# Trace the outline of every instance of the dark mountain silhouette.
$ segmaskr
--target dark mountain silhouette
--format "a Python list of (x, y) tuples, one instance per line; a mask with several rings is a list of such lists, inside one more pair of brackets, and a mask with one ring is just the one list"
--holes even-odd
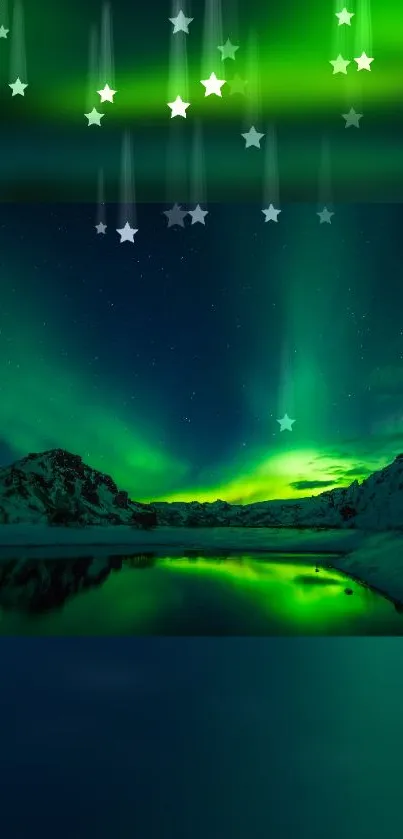
[(11, 465), (0, 470), (0, 523), (48, 523), (54, 525), (131, 525), (138, 528), (153, 527), (156, 523), (156, 515), (152, 506), (131, 501), (127, 492), (119, 490), (112, 478), (84, 464), (81, 457), (60, 449), (55, 449), (38, 454), (31, 454)]

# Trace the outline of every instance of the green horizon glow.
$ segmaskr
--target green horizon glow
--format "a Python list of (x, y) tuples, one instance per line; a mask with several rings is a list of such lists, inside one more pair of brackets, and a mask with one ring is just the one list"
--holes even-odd
[[(261, 177), (258, 151), (245, 152), (240, 134), (254, 124), (264, 134), (270, 122), (279, 130), (280, 182), (297, 201), (312, 200), (312, 184), (317, 175), (318, 150), (323, 131), (331, 135), (332, 175), (346, 201), (397, 200), (400, 195), (403, 167), (399, 136), (403, 95), (403, 21), (398, 0), (386, 0), (385, 4), (360, 0), (349, 5), (355, 13), (351, 26), (339, 26), (333, 10), (339, 5), (309, 2), (301, 6), (286, 0), (278, 7), (264, 4), (231, 10), (223, 8), (223, 40), (230, 35), (239, 48), (235, 60), (221, 61), (218, 45), (220, 2), (214, 26), (205, 25), (205, 8), (195, 11), (188, 36), (173, 35), (168, 12), (135, 10), (134, 33), (129, 35), (129, 15), (113, 9), (107, 53), (96, 48), (101, 34), (102, 3), (97, 13), (73, 0), (66, 11), (61, 4), (50, 13), (41, 0), (26, 24), (26, 42), (20, 44), (21, 70), (29, 86), (24, 97), (12, 97), (5, 84), (1, 94), (3, 113), (5, 152), (0, 171), (4, 183), (3, 200), (54, 200), (93, 201), (94, 162), (104, 167), (107, 199), (119, 201), (119, 169), (118, 132), (134, 132), (136, 201), (156, 202), (186, 200), (186, 168), (196, 125), (203, 127), (206, 187), (209, 200), (256, 200), (260, 193)], [(174, 188), (167, 190), (167, 137), (180, 149), (181, 165), (171, 178)], [(221, 97), (205, 95), (200, 81), (213, 71), (226, 80)], [(1, 46), (0, 64), (9, 83), (13, 30)], [(179, 95), (190, 103), (186, 119), (172, 118), (167, 104)], [(343, 116), (352, 107), (364, 116), (359, 128), (346, 131)], [(333, 73), (330, 62), (340, 53), (351, 62), (346, 75)], [(364, 50), (374, 58), (370, 72), (358, 71), (353, 61)], [(231, 95), (228, 83), (236, 74), (247, 80), (245, 95)], [(23, 156), (14, 142), (15, 133), (31, 134), (34, 140)], [(108, 82), (117, 92), (113, 102), (102, 103), (97, 92)], [(94, 107), (104, 115), (100, 128), (88, 125), (85, 115)], [(90, 51), (89, 32), (94, 32), (94, 50)]]
[[(342, 460), (331, 456), (330, 451), (327, 458), (321, 451), (301, 450), (269, 456), (257, 455), (256, 461), (252, 462), (245, 472), (238, 473), (235, 478), (227, 477), (222, 483), (213, 487), (199, 487), (166, 495), (159, 499), (150, 497), (146, 501), (159, 500), (192, 502), (190, 501), (213, 502), (218, 499), (235, 504), (245, 504), (268, 500), (286, 500), (318, 495), (323, 491), (349, 485), (353, 479), (334, 479), (333, 470), (349, 471), (357, 466), (357, 458)], [(327, 485), (301, 490), (291, 488), (290, 483), (307, 480), (307, 474), (312, 482), (320, 481)], [(388, 462), (388, 457), (377, 460), (370, 459), (370, 469), (383, 468)], [(362, 464), (362, 473), (357, 472), (356, 480), (361, 481), (368, 475), (367, 468)]]
[[(107, 103), (102, 107), (112, 120), (151, 117), (169, 120), (167, 82), (186, 88), (188, 78), (190, 102), (194, 99), (206, 119), (225, 120), (227, 114), (233, 116), (247, 107), (248, 96), (229, 96), (224, 85), (223, 102), (212, 96), (205, 99), (200, 80), (206, 66), (228, 81), (236, 73), (247, 79), (249, 45), (252, 33), (258, 32), (258, 49), (257, 71), (263, 116), (272, 113), (302, 115), (338, 104), (344, 97), (362, 93), (368, 107), (401, 100), (403, 93), (403, 76), (401, 72), (403, 33), (403, 18), (398, 0), (388, 0), (384, 3), (353, 2), (348, 6), (355, 14), (351, 26), (338, 26), (334, 11), (340, 4), (331, 3), (326, 7), (311, 0), (301, 7), (295, 4), (283, 14), (273, 15), (273, 10), (260, 6), (243, 26), (242, 21), (231, 37), (239, 46), (235, 61), (222, 61), (216, 45), (203, 43), (204, 9), (195, 13), (190, 32), (179, 49), (179, 38), (172, 36), (167, 14), (157, 22), (153, 49), (149, 51), (140, 36), (130, 54), (118, 47), (116, 13), (112, 15), (112, 48), (114, 68), (114, 83), (118, 93), (113, 104)], [(88, 43), (89, 21), (84, 23), (78, 38), (75, 8), (79, 19), (83, 17), (78, 5), (73, 1), (66, 15), (61, 7), (51, 16), (39, 13), (29, 20), (29, 31), (32, 44), (41, 44), (45, 29), (49, 66), (58, 66), (59, 70), (50, 74), (40, 47), (27, 50), (27, 79), (31, 88), (31, 96), (24, 101), (24, 110), (57, 120), (80, 120), (88, 94)], [(372, 72), (357, 72), (352, 62), (358, 51), (371, 50), (374, 60)], [(329, 62), (339, 50), (351, 62), (347, 76), (333, 75)], [(232, 29), (229, 11), (225, 21), (225, 31)], [(75, 59), (71, 62), (71, 42), (76, 44)], [(100, 102), (96, 84), (94, 91), (94, 105)], [(136, 28), (142, 36), (141, 13)], [(111, 82), (100, 74), (99, 85)], [(91, 23), (99, 28), (101, 18)], [(57, 40), (62, 32), (64, 41)], [(187, 121), (191, 121), (191, 107)]]
[[(282, 85), (262, 88), (262, 119), (266, 119), (274, 113), (285, 116), (306, 118), (307, 115), (329, 113), (332, 108), (344, 107), (346, 98), (353, 100), (356, 95), (364, 96), (367, 104), (386, 107), (403, 96), (403, 77), (397, 75), (393, 62), (378, 75), (373, 71), (370, 79), (332, 77), (329, 64), (330, 82), (325, 73), (317, 78), (312, 87), (312, 74), (318, 71), (316, 63), (295, 79), (295, 70), (281, 60), (269, 68), (274, 78), (282, 77)], [(149, 117), (163, 123), (170, 120), (166, 87), (157, 74), (147, 76), (146, 82), (140, 82), (132, 72), (122, 72), (117, 82), (119, 86), (114, 103), (102, 103), (94, 89), (93, 106), (106, 114), (111, 125), (132, 119)], [(247, 102), (247, 96), (231, 95), (227, 84), (223, 86), (222, 97), (204, 97), (203, 89), (197, 76), (189, 74), (190, 102), (186, 123), (192, 123), (192, 116), (219, 123), (229, 118), (244, 117), (243, 111)], [(80, 122), (85, 109), (85, 83), (71, 81), (61, 88), (44, 90), (35, 106), (35, 113), (53, 118), (58, 121), (65, 120)], [(176, 93), (184, 96), (182, 85), (178, 81)]]

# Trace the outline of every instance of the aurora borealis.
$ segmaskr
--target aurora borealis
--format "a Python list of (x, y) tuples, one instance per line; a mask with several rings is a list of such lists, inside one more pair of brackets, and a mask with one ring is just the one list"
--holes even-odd
[[(33, 7), (23, 3), (24, 21), (18, 41), (13, 40), (13, 4), (8, 0), (2, 4), (1, 19), (10, 30), (7, 40), (0, 39), (0, 93), (3, 118), (0, 170), (3, 200), (93, 201), (97, 168), (104, 166), (108, 201), (119, 200), (119, 160), (122, 129), (132, 129), (135, 146), (136, 189), (138, 202), (165, 201), (174, 187), (167, 183), (167, 146), (175, 145), (175, 190), (171, 200), (187, 200), (189, 191), (190, 145), (196, 123), (202, 123), (208, 200), (215, 201), (261, 201), (262, 192), (262, 154), (246, 153), (239, 134), (250, 128), (251, 116), (263, 133), (275, 122), (279, 140), (280, 195), (283, 202), (316, 201), (321, 142), (324, 135), (330, 143), (333, 176), (332, 199), (337, 202), (402, 200), (402, 165), (400, 150), (403, 40), (403, 20), (399, 0), (354, 0), (347, 6), (355, 13), (350, 26), (339, 26), (335, 13), (344, 5), (332, 0), (324, 4), (311, 0), (299, 5), (292, 0), (276, 4), (251, 0), (246, 7), (235, 0), (206, 0), (197, 4), (184, 0), (181, 7), (193, 18), (188, 35), (173, 32), (169, 18), (181, 4), (155, 0), (152, 15), (146, 7), (135, 8), (128, 0), (110, 4), (110, 26), (107, 34), (101, 24), (106, 4), (100, 0), (56, 4), (40, 0)], [(205, 95), (200, 81), (214, 72), (227, 80), (221, 98)], [(180, 93), (190, 104), (187, 119), (170, 120), (168, 105)], [(7, 85), (20, 73), (29, 84), (24, 96), (12, 97)], [(97, 90), (107, 82), (117, 91), (114, 101), (100, 108)], [(352, 107), (363, 115), (359, 128), (346, 130), (342, 115)], [(353, 59), (364, 51), (375, 58), (370, 72), (357, 72)], [(84, 117), (96, 105), (105, 112), (101, 128), (88, 126)], [(217, 47), (228, 38), (239, 47), (234, 59), (223, 60)], [(350, 63), (347, 74), (333, 75), (330, 62), (341, 53)], [(245, 95), (231, 93), (230, 82), (237, 74), (247, 82)]]
[[(403, 337), (400, 278), (396, 270), (403, 217), (399, 206), (338, 206), (332, 225), (320, 225), (311, 206), (285, 206), (281, 223), (265, 224), (254, 206), (211, 205), (205, 224), (167, 229), (161, 207), (140, 206), (136, 244), (119, 244), (116, 208), (106, 207), (107, 234), (99, 236), (94, 229), (96, 208), (82, 205), (42, 206), (3, 205), (1, 230), (1, 460), (4, 465), (27, 453), (59, 446), (80, 454), (89, 464), (108, 473), (137, 500), (163, 499), (248, 501), (311, 494), (361, 478), (391, 460), (403, 448), (401, 404)], [(291, 431), (281, 432), (276, 420), (286, 412), (296, 420)]]
[[(351, 27), (336, 25), (341, 4), (251, 4), (240, 10), (234, 0), (207, 0), (204, 8), (181, 4), (192, 21), (189, 34), (173, 34), (168, 18), (177, 12), (176, 5), (156, 3), (152, 15), (125, 2), (108, 6), (98, 0), (50, 9), (40, 0), (33, 15), (25, 5), (21, 41), (12, 40), (13, 6), (0, 19), (10, 30), (9, 39), (0, 39), (3, 68), (0, 236), (1, 281), (0, 296), (0, 462), (5, 465), (32, 451), (62, 446), (111, 476), (137, 500), (225, 500), (242, 503), (273, 498), (301, 497), (361, 479), (402, 451), (403, 332), (399, 275), (403, 214), (399, 202), (403, 189), (398, 104), (403, 98), (403, 19), (396, 0), (383, 4), (361, 0), (347, 5), (355, 13)], [(200, 81), (213, 72), (229, 80), (238, 73), (247, 80), (248, 96), (231, 95), (224, 84), (222, 98), (205, 95)], [(207, 213), (204, 223), (168, 228), (163, 212), (176, 200), (187, 210), (199, 202)], [(340, 53), (351, 61), (364, 50), (375, 58), (370, 71), (333, 75), (330, 61)], [(262, 149), (246, 148), (241, 136), (253, 123), (263, 132)], [(190, 104), (186, 118), (171, 119), (167, 104), (180, 95)], [(7, 85), (24, 64), (26, 95), (12, 97)], [(120, 243), (115, 228), (124, 228), (126, 209), (137, 232), (133, 242)], [(223, 61), (217, 46), (228, 39), (239, 46), (234, 60)], [(95, 106), (106, 113), (102, 126), (88, 126), (83, 115)], [(113, 103), (100, 104), (96, 90), (108, 82), (116, 92)], [(352, 106), (362, 115), (359, 128), (345, 125), (342, 116)], [(261, 211), (273, 200), (281, 210), (278, 220), (265, 222)], [(332, 210), (331, 224), (320, 224), (317, 215), (325, 203)], [(277, 420), (286, 414), (296, 420), (291, 430), (280, 431)], [(94, 224), (106, 223), (106, 235), (98, 236)], [(112, 28), (105, 34), (105, 8)]]

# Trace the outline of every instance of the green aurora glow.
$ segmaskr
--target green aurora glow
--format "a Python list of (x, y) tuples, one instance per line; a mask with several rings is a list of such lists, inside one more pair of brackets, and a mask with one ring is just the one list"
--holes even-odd
[[(200, 78), (209, 68), (227, 80), (236, 71), (246, 79), (247, 55), (247, 40), (250, 32), (259, 32), (259, 77), (263, 113), (302, 114), (332, 110), (343, 102), (348, 83), (348, 96), (361, 93), (367, 102), (379, 107), (403, 97), (403, 75), (397, 71), (402, 56), (403, 18), (398, 0), (380, 3), (363, 0), (349, 3), (349, 8), (357, 14), (352, 27), (338, 27), (331, 4), (320, 4), (312, 0), (299, 7), (294, 3), (274, 17), (272, 9), (260, 3), (248, 10), (249, 23), (244, 33), (241, 25), (232, 39), (241, 45), (235, 62), (222, 62), (214, 44), (207, 52), (208, 60), (204, 57), (205, 70), (200, 63), (203, 11), (197, 11), (191, 38), (187, 39), (187, 72), (191, 101), (204, 106), (203, 115), (215, 119), (238, 113), (244, 100), (223, 92), (227, 100), (225, 110), (218, 110), (215, 96), (205, 100)], [(54, 61), (62, 74), (49, 77), (41, 55), (32, 54), (33, 74), (41, 87), (39, 99), (35, 103), (35, 112), (59, 120), (75, 120), (86, 93), (88, 75), (86, 66), (88, 29), (78, 34), (73, 2), (69, 15), (61, 8), (45, 25), (38, 14), (29, 20), (30, 40), (40, 42), (46, 29), (49, 64)], [(170, 27), (164, 16), (158, 26), (154, 17), (146, 18), (137, 26), (144, 29), (144, 36), (123, 67), (118, 64), (119, 51), (117, 44), (115, 62), (119, 67), (116, 72), (120, 95), (113, 110), (113, 118), (119, 120), (146, 116), (158, 120), (166, 116), (167, 70), (169, 63)], [(339, 76), (333, 78), (329, 60), (341, 50), (352, 61), (357, 49), (369, 50), (372, 42), (376, 57), (376, 73), (351, 72), (346, 78)], [(80, 34), (78, 44), (83, 47), (81, 63), (70, 64), (68, 53), (60, 50), (61, 31), (66, 45)], [(173, 90), (184, 81), (180, 66), (171, 78)], [(114, 28), (119, 29), (119, 18), (115, 11)], [(147, 52), (149, 39), (157, 48)], [(227, 20), (227, 26), (233, 28), (233, 21)], [(94, 104), (100, 101), (94, 91)], [(360, 18), (364, 20), (360, 35)]]
[[(403, 446), (400, 415), (392, 407), (399, 404), (403, 372), (393, 353), (381, 351), (378, 365), (354, 393), (351, 358), (357, 356), (357, 326), (337, 306), (337, 299), (348, 294), (349, 276), (355, 276), (355, 306), (365, 312), (377, 282), (377, 259), (374, 250), (366, 272), (357, 272), (354, 242), (357, 229), (352, 208), (339, 213), (337, 233), (316, 237), (314, 250), (309, 232), (310, 218), (305, 213), (289, 223), (284, 241), (288, 243), (282, 256), (279, 298), (282, 303), (283, 343), (279, 353), (280, 372), (277, 405), (267, 384), (279, 362), (271, 357), (270, 342), (264, 350), (273, 291), (264, 278), (271, 238), (280, 235), (282, 228), (262, 229), (260, 251), (253, 257), (262, 267), (262, 292), (251, 300), (254, 331), (260, 338), (255, 347), (245, 345), (236, 378), (246, 383), (241, 395), (248, 414), (262, 417), (265, 443), (241, 448), (239, 439), (217, 465), (214, 475), (199, 457), (196, 478), (194, 454), (185, 455), (180, 436), (167, 435), (167, 405), (158, 389), (146, 385), (136, 413), (132, 402), (125, 403), (125, 384), (108, 380), (97, 385), (83, 364), (87, 334), (77, 326), (74, 333), (65, 316), (63, 297), (56, 293), (38, 303), (34, 271), (25, 267), (25, 260), (13, 247), (12, 256), (1, 265), (1, 274), (14, 285), (1, 284), (3, 350), (0, 356), (0, 426), (3, 440), (16, 458), (58, 446), (81, 455), (89, 465), (107, 473), (137, 501), (158, 500), (213, 501), (219, 498), (235, 503), (315, 495), (324, 490), (347, 485), (392, 461)], [(334, 414), (350, 412), (349, 404), (370, 395), (377, 419), (362, 437), (359, 423), (347, 439), (336, 432)], [(343, 244), (338, 256), (339, 275), (326, 274), (323, 281), (323, 267), (333, 262), (335, 235)], [(286, 411), (297, 420), (292, 432), (278, 433), (276, 419)], [(40, 256), (33, 239), (28, 245), (33, 263)], [(384, 333), (393, 349), (390, 326), (385, 320)], [(232, 251), (233, 266), (239, 263), (238, 253)], [(382, 238), (376, 246), (382, 254)], [(399, 336), (394, 351), (400, 352)], [(391, 238), (395, 235), (388, 221)], [(382, 347), (382, 332), (377, 339)], [(175, 402), (175, 390), (169, 400)]]
[[(3, 397), (0, 403), (0, 423), (3, 438), (17, 456), (24, 456), (29, 452), (61, 447), (81, 455), (92, 467), (110, 474), (120, 487), (128, 489), (132, 497), (141, 501), (157, 500), (212, 501), (218, 498), (241, 503), (279, 498), (297, 498), (307, 495), (316, 495), (325, 489), (348, 484), (355, 478), (362, 479), (371, 471), (386, 464), (395, 455), (395, 439), (389, 438), (386, 428), (378, 439), (379, 453), (377, 457), (354, 445), (354, 453), (341, 446), (336, 452), (330, 445), (314, 446), (313, 442), (300, 443), (280, 436), (274, 454), (258, 451), (233, 457), (222, 469), (223, 479), (219, 484), (209, 485), (201, 473), (199, 485), (189, 486), (187, 477), (191, 471), (191, 464), (183, 461), (178, 453), (164, 450), (158, 442), (161, 430), (155, 418), (159, 411), (151, 412), (146, 419), (144, 413), (134, 421), (117, 407), (121, 402), (109, 387), (107, 400), (97, 398), (79, 367), (56, 359), (60, 336), (48, 332), (49, 344), (46, 363), (37, 359), (37, 347), (40, 340), (43, 349), (43, 337), (38, 337), (32, 324), (24, 323), (21, 334), (20, 312), (9, 315), (16, 325), (12, 363), (3, 356), (0, 361), (0, 369)], [(315, 382), (315, 366), (295, 379), (302, 390)], [(318, 410), (318, 399), (316, 395), (310, 415), (313, 420)], [(399, 375), (391, 370), (388, 375)]]
[[(119, 148), (122, 130), (131, 129), (136, 138), (136, 177), (138, 201), (165, 201), (166, 149), (169, 134), (184, 132), (186, 153), (181, 158), (177, 190), (185, 177), (194, 126), (200, 120), (203, 126), (209, 200), (255, 200), (260, 194), (262, 175), (258, 154), (245, 154), (239, 134), (253, 114), (264, 132), (273, 121), (280, 131), (280, 164), (283, 193), (287, 200), (311, 200), (317, 175), (319, 147), (324, 132), (331, 138), (332, 167), (339, 200), (399, 200), (403, 170), (399, 136), (403, 90), (403, 20), (399, 0), (356, 0), (349, 5), (355, 13), (352, 26), (337, 26), (336, 3), (321, 4), (314, 0), (300, 5), (288, 0), (277, 7), (253, 1), (237, 15), (223, 4), (223, 31), (240, 45), (236, 61), (221, 61), (213, 31), (208, 42), (204, 33), (204, 8), (195, 8), (191, 32), (183, 48), (183, 61), (170, 50), (180, 42), (171, 35), (165, 4), (149, 14), (146, 9), (125, 11), (123, 3), (113, 10), (111, 42), (117, 93), (113, 105), (102, 106), (106, 114), (101, 130), (87, 128), (83, 114), (99, 104), (98, 87), (106, 82), (104, 71), (88, 73), (88, 39), (91, 25), (100, 29), (102, 2), (91, 0), (83, 6), (76, 1), (47, 10), (47, 0), (38, 0), (34, 13), (26, 9), (26, 61), (29, 86), (26, 97), (9, 97), (9, 90), (0, 91), (5, 128), (4, 139), (8, 160), (0, 164), (4, 199), (46, 200), (50, 195), (67, 200), (92, 200), (94, 192), (94, 162), (104, 165), (109, 200), (118, 200)], [(223, 87), (223, 97), (205, 96), (199, 80), (213, 70), (229, 81), (235, 72), (248, 80), (248, 96), (230, 95), (228, 85)], [(170, 120), (166, 102), (183, 90), (187, 90), (191, 104), (187, 120)], [(345, 131), (341, 115), (353, 105), (365, 114), (360, 131)], [(372, 72), (357, 72), (352, 59), (364, 50), (375, 56)], [(333, 74), (329, 62), (341, 51), (351, 62), (347, 76)], [(30, 137), (30, 155), (21, 155), (20, 126)], [(7, 41), (3, 41), (0, 56), (4, 77), (9, 59)], [(259, 49), (256, 54), (250, 46), (258, 33)]]

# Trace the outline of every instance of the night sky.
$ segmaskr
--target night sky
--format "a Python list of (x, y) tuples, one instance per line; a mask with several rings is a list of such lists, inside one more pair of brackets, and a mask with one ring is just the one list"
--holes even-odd
[[(169, 19), (180, 7), (163, 2), (135, 13), (132, 3), (119, 2), (118, 8), (94, 1), (52, 9), (42, 0), (33, 11), (18, 4), (2, 13), (9, 35), (0, 41), (3, 66), (2, 195), (0, 210), (0, 461), (4, 466), (29, 453), (59, 446), (81, 455), (88, 464), (109, 474), (137, 500), (224, 500), (239, 502), (312, 494), (362, 478), (392, 460), (402, 449), (403, 330), (401, 281), (402, 157), (394, 154), (401, 117), (403, 18), (392, 0), (386, 6), (363, 0), (347, 7), (356, 13), (350, 25), (337, 26), (336, 5), (252, 4), (241, 15), (235, 4), (206, 0), (206, 11), (182, 5), (186, 14), (194, 17), (188, 33), (174, 33)], [(208, 78), (210, 69), (229, 81), (235, 72), (252, 84), (250, 95), (204, 96), (200, 78)], [(199, 204), (208, 212), (203, 225), (185, 216), (184, 227), (170, 226), (164, 212), (176, 201), (187, 211)], [(186, 118), (171, 118), (167, 103), (180, 93), (190, 103)], [(260, 148), (246, 148), (241, 135), (253, 125), (264, 134)], [(228, 38), (239, 47), (235, 59), (222, 61), (217, 46)], [(351, 62), (347, 75), (333, 74), (330, 62), (340, 53)], [(97, 89), (107, 82), (117, 91), (114, 102), (101, 104)], [(363, 115), (359, 127), (346, 127), (342, 115), (352, 107)], [(358, 71), (353, 59), (364, 51), (374, 59), (370, 71)], [(117, 231), (127, 222), (138, 230), (132, 242), (121, 242)], [(12, 96), (8, 84), (18, 76), (29, 85), (23, 95)], [(89, 125), (84, 115), (94, 107), (105, 113), (101, 126)], [(266, 221), (262, 210), (272, 204), (281, 210), (277, 221)], [(295, 420), (291, 430), (281, 431), (277, 420), (286, 414)], [(325, 205), (333, 214), (330, 223), (321, 223), (319, 215)], [(100, 220), (108, 226), (104, 235), (95, 230)]]
[[(107, 231), (103, 237), (95, 232), (95, 208), (86, 206), (43, 206), (3, 206), (0, 232), (1, 296), (1, 458), (4, 465), (27, 453), (60, 446), (80, 454), (92, 467), (107, 471), (138, 500), (161, 498), (249, 500), (307, 494), (360, 478), (402, 450), (403, 326), (399, 251), (403, 214), (397, 206), (338, 207), (331, 225), (319, 225), (312, 206), (283, 207), (284, 217), (277, 225), (263, 223), (255, 206), (211, 206), (205, 224), (168, 229), (161, 206), (139, 206), (136, 242), (119, 244), (117, 208), (106, 209)], [(295, 421), (291, 431), (281, 431), (277, 421), (286, 411)]]

